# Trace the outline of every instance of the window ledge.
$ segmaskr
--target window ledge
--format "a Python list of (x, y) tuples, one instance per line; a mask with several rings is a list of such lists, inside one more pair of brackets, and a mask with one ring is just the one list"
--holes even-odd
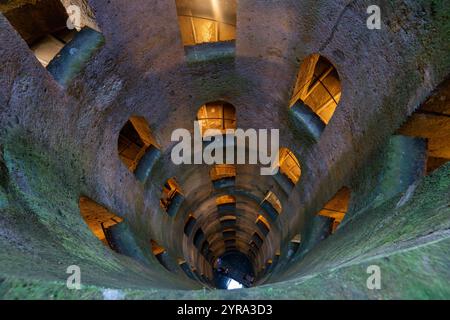
[(216, 61), (214, 60), (220, 61), (234, 59), (235, 55), (235, 40), (231, 41), (227, 41), (200, 44), (192, 46), (185, 46), (186, 60), (187, 58), (188, 63), (207, 62)]

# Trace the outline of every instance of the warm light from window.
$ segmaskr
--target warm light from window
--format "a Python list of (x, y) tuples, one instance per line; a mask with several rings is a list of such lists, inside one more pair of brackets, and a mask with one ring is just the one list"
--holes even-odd
[(222, 222), (233, 220), (237, 220), (236, 216), (228, 215), (221, 217), (220, 220)]
[(299, 162), (295, 155), (294, 156), (293, 152), (286, 148), (281, 148), (280, 151), (279, 159), (280, 169), (281, 173), (285, 175), (295, 184), (298, 182), (301, 174), (301, 171)]
[(300, 99), (314, 111), (325, 123), (329, 122), (341, 98), (341, 82), (337, 71), (333, 65), (325, 58), (317, 54), (315, 54), (306, 58), (301, 65), (291, 102), (291, 106)]
[(105, 230), (123, 221), (123, 219), (107, 210), (107, 209), (86, 197), (81, 197), (79, 200), (79, 206), (81, 215), (88, 226), (95, 236), (105, 244), (108, 244), (105, 234)]
[(221, 179), (235, 177), (236, 175), (236, 168), (234, 165), (224, 164), (218, 164), (213, 167), (210, 172), (210, 176), (212, 181), (216, 181)]
[(338, 226), (343, 220), (348, 209), (351, 193), (349, 188), (343, 186), (335, 195), (324, 207), (318, 214), (322, 216), (325, 216), (333, 219), (333, 223), (332, 232), (334, 232)]
[(236, 0), (176, 0), (178, 19), (182, 38), (184, 46), (189, 46), (203, 43), (225, 41), (234, 40), (236, 36)]
[(160, 201), (160, 204), (163, 209), (167, 210), (174, 197), (178, 194), (181, 194), (181, 190), (176, 181), (174, 178), (169, 178), (163, 188), (163, 192), (162, 197)]
[(236, 119), (235, 108), (231, 104), (224, 102), (218, 102), (206, 103), (200, 108), (198, 112), (197, 119), (199, 123), (201, 135), (205, 136), (208, 129), (220, 130), (222, 134), (226, 134), (226, 129), (236, 129)]
[(235, 203), (236, 201), (235, 197), (230, 195), (224, 195), (217, 198), (216, 199), (216, 203), (217, 205), (221, 205), (231, 203)]
[(282, 206), (281, 202), (277, 196), (271, 191), (269, 191), (263, 201), (263, 202), (265, 201), (269, 202), (272, 206), (277, 212), (279, 215), (282, 211)]
[(118, 150), (119, 156), (122, 161), (128, 168), (132, 172), (134, 172), (139, 162), (146, 152), (148, 148), (152, 145), (158, 148), (157, 144), (154, 138), (152, 137), (150, 129), (145, 118), (138, 116), (132, 116), (120, 131), (118, 143)]
[(161, 254), (165, 252), (165, 249), (159, 245), (158, 244), (156, 241), (152, 240), (151, 241), (151, 245), (153, 254), (156, 256)]
[(261, 215), (258, 215), (256, 222), (256, 223), (260, 222), (264, 224), (267, 228), (268, 229), (270, 229), (269, 223), (265, 217)]

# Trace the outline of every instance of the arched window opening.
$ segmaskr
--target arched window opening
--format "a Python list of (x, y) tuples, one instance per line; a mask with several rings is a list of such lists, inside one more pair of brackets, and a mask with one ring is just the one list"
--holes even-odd
[(151, 240), (151, 247), (153, 255), (155, 256), (158, 261), (163, 267), (169, 271), (173, 271), (171, 267), (169, 259), (171, 259), (170, 258), (167, 252), (164, 247), (160, 246), (155, 240)]
[(138, 116), (132, 116), (120, 131), (118, 143), (118, 149), (119, 157), (131, 172), (135, 172), (139, 165), (141, 160), (148, 151), (159, 149), (155, 140), (152, 136), (151, 131), (145, 118)]
[(114, 244), (109, 242), (108, 237), (108, 229), (123, 221), (123, 219), (108, 210), (104, 207), (98, 204), (92, 200), (86, 197), (80, 197), (79, 202), (79, 206), (81, 215), (88, 226), (94, 235), (103, 243), (108, 246), (112, 249), (114, 249)]
[(297, 252), (301, 242), (301, 234), (297, 234), (291, 240), (288, 245), (288, 250), (287, 255), (288, 259), (292, 258), (296, 253)]
[(267, 235), (270, 231), (270, 225), (268, 221), (262, 215), (258, 215), (256, 222), (255, 222), (258, 228), (264, 236), (268, 236)]
[(156, 256), (157, 256), (167, 251), (161, 246), (159, 245), (158, 244), (155, 240), (151, 240), (152, 253)]
[(236, 32), (236, 0), (176, 0), (177, 12), (182, 39), (185, 46), (190, 46), (204, 43), (224, 41), (234, 40)]
[(236, 129), (236, 114), (234, 106), (229, 103), (220, 101), (204, 104), (199, 110), (197, 115), (197, 119), (199, 123), (200, 128), (200, 132), (203, 137), (207, 135), (207, 130), (210, 129), (220, 130), (222, 134), (226, 134), (226, 129)]
[(210, 176), (214, 186), (217, 189), (234, 186), (235, 184), (236, 171), (236, 167), (235, 165), (223, 164), (217, 164), (219, 165), (214, 165), (212, 169), (210, 171)]
[(175, 178), (171, 178), (164, 184), (163, 189), (162, 196), (160, 200), (160, 204), (163, 209), (171, 216), (175, 215), (184, 199), (182, 195), (181, 190)]
[[(63, 84), (77, 72), (81, 70), (83, 65), (104, 42), (103, 36), (98, 31), (98, 27), (92, 17), (92, 11), (87, 5), (79, 6), (73, 6), (68, 0), (47, 0), (45, 1), (4, 1), (0, 3), (0, 11), (8, 20), (28, 45), (40, 63), (50, 71), (57, 81)], [(52, 72), (54, 67), (56, 72)]]
[(280, 258), (281, 254), (279, 250), (275, 253), (275, 255), (273, 259), (273, 266), (275, 266), (278, 262)]
[(236, 230), (234, 229), (226, 229), (222, 231), (223, 235), (223, 238), (226, 239), (235, 238), (236, 236)]
[(273, 220), (277, 219), (278, 215), (281, 214), (282, 210), (282, 206), (281, 202), (277, 196), (271, 191), (269, 191), (266, 195), (264, 199), (261, 204), (261, 208), (263, 208), (269, 215)]
[(155, 256), (159, 255), (167, 251), (166, 250), (158, 244), (155, 240), (150, 240), (150, 242), (152, 246), (152, 251)]
[(346, 213), (347, 213), (351, 195), (350, 189), (346, 187), (342, 187), (335, 195), (324, 207), (318, 214), (332, 219), (333, 222), (331, 230), (331, 234), (335, 232), (337, 228), (344, 218)]
[(436, 89), (420, 108), (416, 110), (404, 125), (399, 129), (398, 133), (402, 135), (419, 138), (426, 139), (427, 143), (427, 156), (426, 173), (429, 174), (449, 161), (450, 161), (450, 83), (450, 79), (447, 79), (436, 88)]
[(192, 269), (187, 262), (183, 259), (178, 259), (178, 264), (180, 267), (190, 279), (195, 280), (195, 276), (192, 271)]
[(252, 241), (256, 244), (257, 244), (258, 247), (261, 247), (263, 243), (264, 240), (263, 239), (257, 232), (254, 232), (252, 236)]
[(220, 218), (220, 222), (222, 226), (222, 228), (231, 228), (235, 227), (237, 221), (237, 217), (233, 215), (225, 215)]
[(252, 240), (251, 240), (249, 244), (253, 251), (254, 250), (256, 252), (258, 252), (260, 247), (259, 245)]
[(230, 195), (224, 195), (216, 198), (216, 203), (218, 212), (222, 215), (231, 214), (235, 214), (236, 210), (236, 199), (234, 196)]
[(267, 272), (271, 269), (273, 262), (273, 260), (272, 259), (268, 259), (266, 262), (265, 267), (265, 273), (269, 273)]
[(214, 165), (212, 169), (210, 171), (210, 176), (212, 181), (216, 181), (221, 179), (230, 178), (234, 178), (236, 175), (236, 167), (235, 165), (223, 164), (217, 164), (219, 165)]
[(305, 59), (302, 63), (299, 72), (291, 101), (291, 106), (295, 104), (299, 99), (307, 105), (327, 124), (333, 115), (341, 97), (341, 84), (338, 72), (332, 64), (324, 57), (317, 54), (313, 54)]
[(280, 150), (279, 157), (280, 173), (284, 175), (295, 185), (299, 181), (301, 173), (300, 165), (298, 160), (292, 151), (286, 148), (281, 148)]
[(202, 229), (200, 227), (196, 232), (193, 239), (193, 242), (196, 248), (200, 250), (202, 246), (204, 241), (206, 238), (204, 233)]
[(47, 1), (38, 1), (34, 3), (11, 5), (10, 6), (0, 4), (0, 10), (27, 43), (41, 64), (46, 67), (67, 43), (71, 41), (77, 32), (75, 28), (70, 31), (67, 27), (66, 22), (69, 17), (61, 1), (57, 0), (51, 0)]
[(210, 253), (210, 245), (208, 241), (206, 240), (204, 241), (203, 242), (201, 246), (200, 252), (206, 259)]
[(216, 198), (216, 203), (218, 206), (221, 205), (227, 204), (234, 203), (236, 202), (236, 198), (234, 196), (230, 195), (224, 195)]
[(184, 229), (184, 234), (189, 237), (190, 236), (192, 232), (194, 227), (195, 227), (197, 220), (192, 214), (190, 214), (187, 221), (186, 221)]

